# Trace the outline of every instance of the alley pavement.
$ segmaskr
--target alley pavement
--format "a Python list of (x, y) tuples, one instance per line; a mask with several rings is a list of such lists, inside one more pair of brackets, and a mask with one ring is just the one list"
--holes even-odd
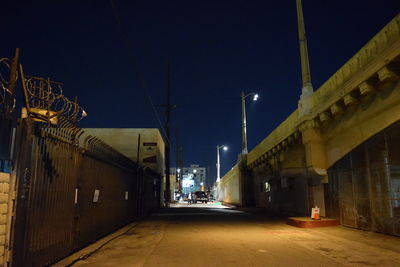
[(400, 237), (391, 236), (349, 228), (341, 226), (318, 228), (304, 229), (286, 225), (284, 218), (276, 218), (263, 214), (229, 208), (215, 203), (187, 205), (183, 203), (162, 210), (143, 221), (129, 225), (59, 262), (53, 266), (197, 266), (201, 267), (216, 266), (368, 266), (400, 266)]

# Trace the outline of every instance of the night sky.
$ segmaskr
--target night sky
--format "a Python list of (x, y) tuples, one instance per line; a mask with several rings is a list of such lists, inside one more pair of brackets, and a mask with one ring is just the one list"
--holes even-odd
[[(72, 98), (76, 95), (89, 116), (81, 122), (80, 127), (130, 127), (134, 128), (159, 127), (142, 85), (144, 81), (155, 105), (165, 103), (165, 76), (166, 62), (171, 60), (172, 72), (172, 102), (178, 106), (172, 113), (172, 146), (175, 146), (175, 136), (178, 128), (183, 148), (184, 165), (197, 164), (210, 167), (211, 176), (215, 177), (216, 145), (229, 145), (229, 151), (221, 153), (221, 173), (223, 174), (234, 165), (241, 150), (241, 112), (240, 91), (257, 92), (260, 96), (258, 103), (247, 101), (248, 142), (250, 150), (261, 141), (292, 112), (296, 109), (301, 89), (301, 81), (295, 0), (264, 1), (205, 1), (116, 1), (121, 23), (117, 23), (110, 0), (83, 1), (33, 1), (29, 4), (11, 1), (1, 4), (1, 15), (2, 41), (0, 45), (0, 57), (12, 57), (16, 46), (21, 48), (21, 61), (27, 74), (46, 77), (63, 82), (65, 95)], [(400, 11), (400, 0), (347, 0), (321, 1), (303, 0), (303, 5), (310, 57), (311, 73), (315, 91)], [(158, 114), (164, 122), (164, 110), (157, 106)], [(175, 161), (174, 149), (171, 154), (173, 165)]]

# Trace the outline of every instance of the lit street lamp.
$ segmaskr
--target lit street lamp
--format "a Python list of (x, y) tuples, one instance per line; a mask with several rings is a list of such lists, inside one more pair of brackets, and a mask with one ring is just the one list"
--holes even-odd
[(220, 145), (222, 146), (217, 146), (217, 162), (216, 166), (217, 170), (217, 182), (221, 181), (220, 180), (220, 162), (219, 149), (222, 148), (223, 148), (224, 151), (228, 150), (228, 147), (225, 145)]
[(245, 103), (245, 99), (250, 96), (253, 96), (253, 101), (257, 101), (259, 96), (257, 94), (253, 92), (246, 95), (245, 95), (243, 91), (241, 92), (242, 108), (242, 154), (246, 154), (248, 153), (247, 144), (247, 133), (246, 122)]

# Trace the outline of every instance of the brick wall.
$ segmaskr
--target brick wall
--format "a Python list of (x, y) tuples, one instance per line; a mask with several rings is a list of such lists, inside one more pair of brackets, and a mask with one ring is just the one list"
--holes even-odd
[(8, 209), (9, 198), (10, 178), (10, 174), (0, 172), (0, 266), (4, 266), (5, 260), (5, 254), (6, 234), (8, 213), (9, 207)]

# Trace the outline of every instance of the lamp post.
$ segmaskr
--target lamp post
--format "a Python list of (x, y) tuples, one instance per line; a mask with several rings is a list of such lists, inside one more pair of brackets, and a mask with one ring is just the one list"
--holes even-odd
[(253, 92), (252, 92), (246, 95), (245, 94), (242, 90), (241, 94), (242, 106), (242, 154), (246, 154), (248, 153), (247, 144), (247, 133), (246, 122), (245, 103), (245, 99), (250, 96), (253, 96), (253, 101), (257, 101), (259, 95)]
[(228, 147), (225, 145), (220, 145), (222, 146), (217, 146), (217, 162), (216, 166), (217, 170), (217, 182), (221, 181), (220, 180), (220, 159), (219, 152), (220, 148), (223, 148), (224, 151), (228, 150)]
[(181, 169), (180, 171), (180, 168), (177, 168), (176, 171), (176, 175), (178, 183), (178, 191), (181, 192), (182, 190), (182, 177), (180, 173)]

